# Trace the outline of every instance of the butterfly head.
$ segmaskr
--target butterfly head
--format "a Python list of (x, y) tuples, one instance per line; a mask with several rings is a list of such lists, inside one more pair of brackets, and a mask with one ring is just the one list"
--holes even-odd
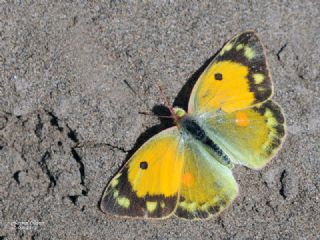
[(175, 108), (172, 108), (172, 114), (175, 121), (178, 126), (180, 121), (186, 114), (187, 114), (185, 110), (181, 108), (177, 107), (173, 107)]
[(178, 107), (174, 107), (173, 110), (174, 114), (179, 118), (182, 118), (185, 114), (186, 116), (186, 113), (184, 109)]

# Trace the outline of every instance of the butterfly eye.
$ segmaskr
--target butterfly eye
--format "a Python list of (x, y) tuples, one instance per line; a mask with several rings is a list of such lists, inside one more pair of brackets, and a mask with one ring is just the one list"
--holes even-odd
[(222, 74), (221, 73), (217, 73), (214, 75), (215, 79), (216, 80), (222, 80)]
[(142, 161), (141, 163), (140, 161), (140, 168), (145, 170), (146, 169), (148, 168), (148, 163), (146, 161)]

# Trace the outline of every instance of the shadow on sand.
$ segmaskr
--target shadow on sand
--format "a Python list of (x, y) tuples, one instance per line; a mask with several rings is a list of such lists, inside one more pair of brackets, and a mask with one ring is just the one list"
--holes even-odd
[[(177, 106), (182, 108), (187, 111), (189, 98), (192, 90), (196, 82), (202, 73), (219, 52), (220, 50), (218, 52), (204, 62), (200, 68), (189, 78), (178, 94), (173, 103), (173, 106)], [(174, 126), (172, 119), (168, 118), (159, 117), (160, 123), (148, 129), (139, 136), (133, 148), (129, 151), (127, 156), (123, 165), (124, 165), (127, 161), (145, 142), (158, 133), (170, 127)], [(152, 112), (157, 116), (170, 116), (170, 112), (168, 108), (164, 105), (157, 105), (153, 107)]]

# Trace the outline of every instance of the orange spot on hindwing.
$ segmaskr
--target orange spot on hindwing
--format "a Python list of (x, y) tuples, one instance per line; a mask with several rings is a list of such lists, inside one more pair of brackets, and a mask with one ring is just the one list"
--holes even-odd
[(194, 176), (189, 172), (185, 173), (184, 173), (182, 177), (182, 183), (187, 187), (191, 187), (193, 185), (194, 181)]
[(236, 115), (236, 121), (237, 125), (241, 127), (245, 127), (249, 125), (250, 121), (248, 118), (247, 114), (243, 112), (237, 112)]

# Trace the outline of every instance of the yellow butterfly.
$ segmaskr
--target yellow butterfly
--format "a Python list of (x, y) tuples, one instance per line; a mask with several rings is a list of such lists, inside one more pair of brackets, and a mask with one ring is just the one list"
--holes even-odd
[(236, 36), (226, 44), (201, 75), (193, 88), (189, 102), (187, 114), (182, 108), (175, 107), (171, 109), (176, 125), (159, 133), (146, 142), (129, 160), (114, 178), (110, 182), (105, 191), (101, 200), (101, 210), (106, 213), (130, 217), (153, 218), (165, 218), (174, 215), (187, 219), (208, 218), (215, 214), (219, 213), (229, 205), (237, 195), (238, 187), (231, 170), (234, 164), (240, 164), (253, 169), (260, 169), (273, 157), (282, 144), (285, 134), (285, 121), (281, 108), (274, 102), (270, 100), (272, 93), (272, 83), (263, 47), (257, 35), (251, 31), (247, 31)]

